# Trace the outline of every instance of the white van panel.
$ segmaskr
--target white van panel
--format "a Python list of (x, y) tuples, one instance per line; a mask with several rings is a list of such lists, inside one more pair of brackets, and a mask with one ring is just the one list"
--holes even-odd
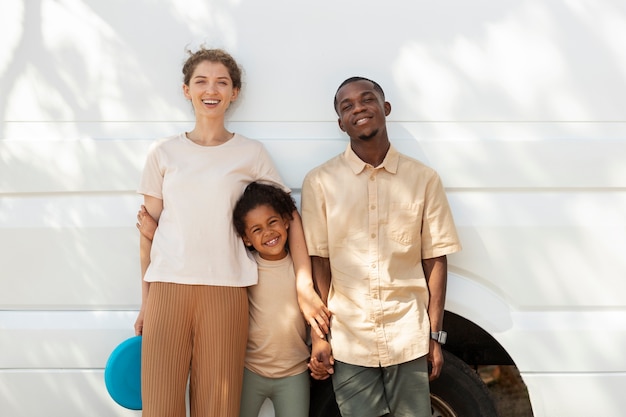
[[(103, 370), (85, 370), (81, 371), (69, 370), (56, 370), (35, 372), (20, 370), (15, 371), (9, 370), (0, 372), (0, 408), (5, 416), (29, 416), (64, 417), (70, 415), (96, 417), (141, 417), (141, 411), (129, 410), (118, 405), (109, 397), (104, 386)], [(266, 400), (260, 410), (259, 417), (274, 417), (274, 411), (271, 401)]]
[(626, 384), (626, 374), (621, 372), (599, 374), (595, 373), (547, 374), (521, 373), (528, 388), (532, 403), (534, 416), (623, 416), (623, 403), (621, 399), (623, 397)]
[(111, 311), (107, 310), (77, 311), (44, 311), (0, 311), (0, 343), (3, 347), (3, 354), (0, 358), (0, 369), (47, 370), (62, 369), (66, 370), (103, 369), (110, 354), (119, 343), (134, 335), (133, 325), (137, 315), (137, 311)]
[(7, 369), (0, 371), (0, 408), (3, 416), (10, 417), (22, 416), (29, 417), (45, 416), (50, 417), (84, 416), (95, 417), (141, 417), (141, 411), (128, 410), (120, 406), (110, 398), (104, 384), (103, 369), (71, 370), (57, 369), (59, 370), (41, 369), (36, 371)]

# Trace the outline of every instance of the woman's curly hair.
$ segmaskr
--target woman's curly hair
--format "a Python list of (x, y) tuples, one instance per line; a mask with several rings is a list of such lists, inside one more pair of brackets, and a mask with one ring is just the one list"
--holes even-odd
[(194, 52), (188, 50), (189, 57), (184, 64), (182, 70), (184, 77), (184, 84), (189, 85), (192, 76), (196, 68), (201, 62), (206, 61), (223, 64), (227, 69), (233, 84), (233, 88), (241, 90), (242, 86), (242, 72), (241, 68), (234, 58), (228, 53), (221, 49), (208, 49), (201, 47), (198, 51)]

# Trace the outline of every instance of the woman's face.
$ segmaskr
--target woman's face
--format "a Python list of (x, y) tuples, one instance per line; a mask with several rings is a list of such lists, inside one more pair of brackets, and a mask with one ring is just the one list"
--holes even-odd
[(197, 66), (193, 72), (188, 85), (184, 84), (183, 89), (185, 97), (191, 100), (196, 116), (222, 117), (232, 102), (236, 100), (239, 90), (234, 87), (228, 69), (222, 64), (218, 62), (202, 61)]

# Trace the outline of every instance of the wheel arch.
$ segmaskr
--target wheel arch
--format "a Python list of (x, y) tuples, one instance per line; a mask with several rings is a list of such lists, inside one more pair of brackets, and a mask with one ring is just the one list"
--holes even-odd
[(512, 327), (512, 320), (509, 306), (504, 299), (493, 290), (476, 281), (455, 273), (448, 273), (448, 287), (443, 327), (448, 333), (448, 339), (444, 348), (471, 366), (482, 365), (516, 365), (506, 349), (493, 335), (507, 330)]

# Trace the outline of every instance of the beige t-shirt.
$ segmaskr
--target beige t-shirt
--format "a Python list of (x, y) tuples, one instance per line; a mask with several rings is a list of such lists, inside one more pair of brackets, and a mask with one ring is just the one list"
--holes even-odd
[(327, 307), (333, 312), (331, 328), (331, 343), (335, 359), (359, 366), (390, 366), (418, 358), (428, 353), (430, 326), (427, 310), (429, 295), (421, 261), (459, 251), (461, 247), (446, 196), (439, 177), (435, 171), (419, 162), (401, 154), (392, 146), (380, 166), (374, 167), (362, 161), (349, 146), (345, 152), (311, 171), (304, 180), (302, 191), (302, 216), (309, 255), (329, 258), (332, 277)]
[(249, 330), (245, 364), (248, 369), (262, 376), (272, 378), (279, 378), (297, 375), (307, 370), (307, 361), (310, 355), (309, 349), (306, 343), (307, 337), (307, 329), (297, 301), (295, 275), (292, 258), (288, 256), (278, 261), (272, 261), (264, 260), (256, 253), (259, 271), (259, 281), (257, 285), (248, 287), (249, 307)]
[(282, 181), (262, 143), (237, 134), (228, 141), (218, 146), (201, 146), (188, 139), (183, 133), (155, 142), (149, 152), (139, 187), (138, 193), (152, 196), (163, 200), (163, 208), (156, 233), (153, 239), (150, 264), (144, 278), (148, 282), (166, 282), (195, 285), (211, 285), (241, 287), (257, 284), (257, 265), (243, 245), (232, 224), (232, 211), (237, 200), (250, 182), (261, 181), (282, 185)]

